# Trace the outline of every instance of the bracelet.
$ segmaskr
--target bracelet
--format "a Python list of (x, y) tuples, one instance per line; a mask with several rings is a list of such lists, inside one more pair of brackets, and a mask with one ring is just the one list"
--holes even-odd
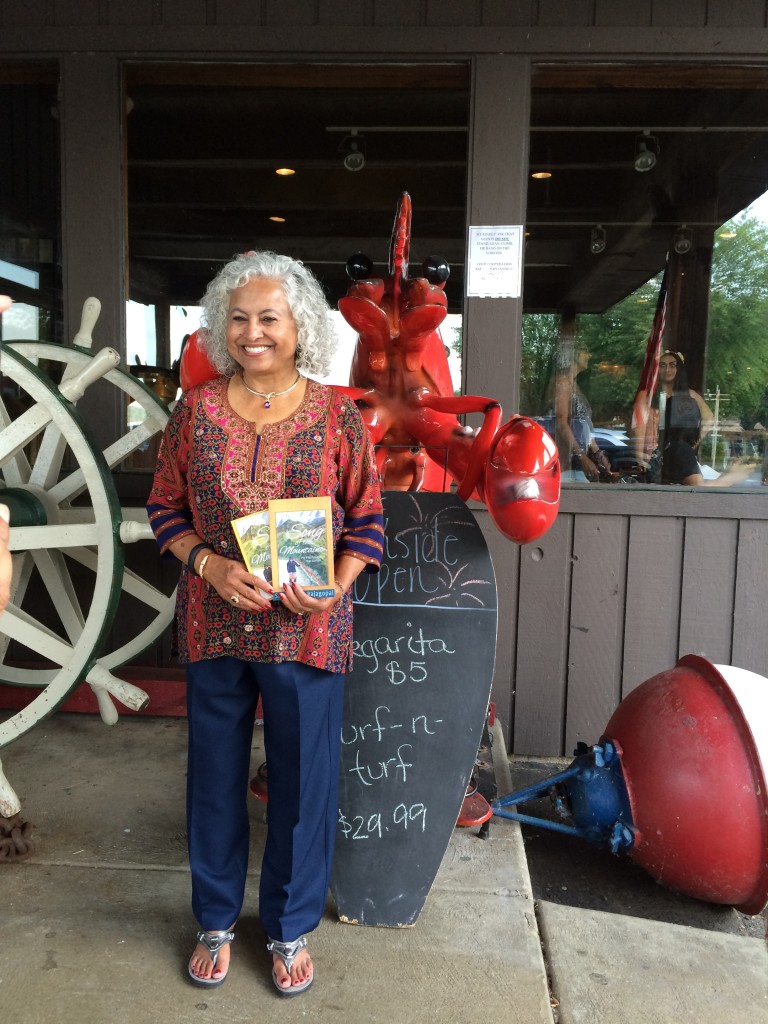
[(334, 586), (339, 588), (340, 594), (342, 598), (346, 594), (346, 590), (340, 581), (335, 581)]
[(204, 572), (206, 564), (212, 552), (208, 551), (201, 560), (197, 573), (200, 578), (204, 580)]
[(194, 563), (195, 559), (201, 550), (206, 550), (210, 551), (210, 546), (205, 543), (200, 543), (192, 547), (187, 557), (187, 567), (194, 573)]

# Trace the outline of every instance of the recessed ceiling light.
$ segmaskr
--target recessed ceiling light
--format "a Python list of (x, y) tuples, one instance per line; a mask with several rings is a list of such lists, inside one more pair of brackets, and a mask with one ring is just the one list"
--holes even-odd
[(286, 219), (281, 216), (274, 215), (269, 217), (269, 220), (276, 223), (285, 223)]
[(542, 170), (531, 173), (531, 177), (535, 179), (548, 179), (552, 177), (552, 173), (546, 170)]
[(730, 228), (719, 233), (719, 237), (725, 239), (731, 239), (737, 236), (737, 233), (734, 229)]
[(282, 176), (288, 176), (292, 175), (296, 173), (295, 169), (293, 169), (286, 167), (281, 167), (276, 169), (275, 174)]

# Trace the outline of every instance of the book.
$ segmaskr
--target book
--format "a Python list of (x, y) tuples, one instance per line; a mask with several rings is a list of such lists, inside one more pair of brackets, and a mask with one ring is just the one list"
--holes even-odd
[(267, 510), (244, 516), (231, 521), (247, 570), (270, 582), (276, 592), (274, 600), (278, 600), (277, 594), (286, 582), (296, 582), (311, 596), (319, 598), (335, 596), (331, 498), (326, 497), (270, 500)]
[(335, 594), (331, 501), (330, 497), (273, 500), (269, 502), (269, 509), (272, 549), (273, 586), (277, 591), (286, 582), (298, 582), (306, 592), (315, 597), (329, 597)]
[(267, 582), (272, 584), (272, 552), (269, 516), (268, 509), (232, 520), (232, 524), (245, 565), (246, 569), (253, 574), (259, 576)]

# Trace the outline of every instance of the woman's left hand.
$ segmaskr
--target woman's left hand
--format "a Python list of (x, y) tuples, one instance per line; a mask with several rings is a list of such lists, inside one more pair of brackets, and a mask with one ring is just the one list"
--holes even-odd
[(598, 481), (599, 477), (599, 471), (597, 466), (591, 457), (589, 452), (582, 451), (579, 456), (581, 468), (587, 479), (592, 482)]
[(330, 609), (341, 597), (337, 589), (333, 597), (317, 598), (308, 595), (298, 583), (294, 584), (285, 583), (282, 589), (277, 592), (284, 607), (297, 614), (321, 613)]

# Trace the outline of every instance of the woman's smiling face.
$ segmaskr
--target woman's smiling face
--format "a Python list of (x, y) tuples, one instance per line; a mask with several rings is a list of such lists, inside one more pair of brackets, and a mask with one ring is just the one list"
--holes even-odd
[(226, 340), (228, 352), (250, 378), (255, 380), (266, 377), (279, 384), (294, 371), (298, 331), (282, 285), (279, 281), (268, 278), (254, 278), (244, 285), (233, 290), (229, 298)]

